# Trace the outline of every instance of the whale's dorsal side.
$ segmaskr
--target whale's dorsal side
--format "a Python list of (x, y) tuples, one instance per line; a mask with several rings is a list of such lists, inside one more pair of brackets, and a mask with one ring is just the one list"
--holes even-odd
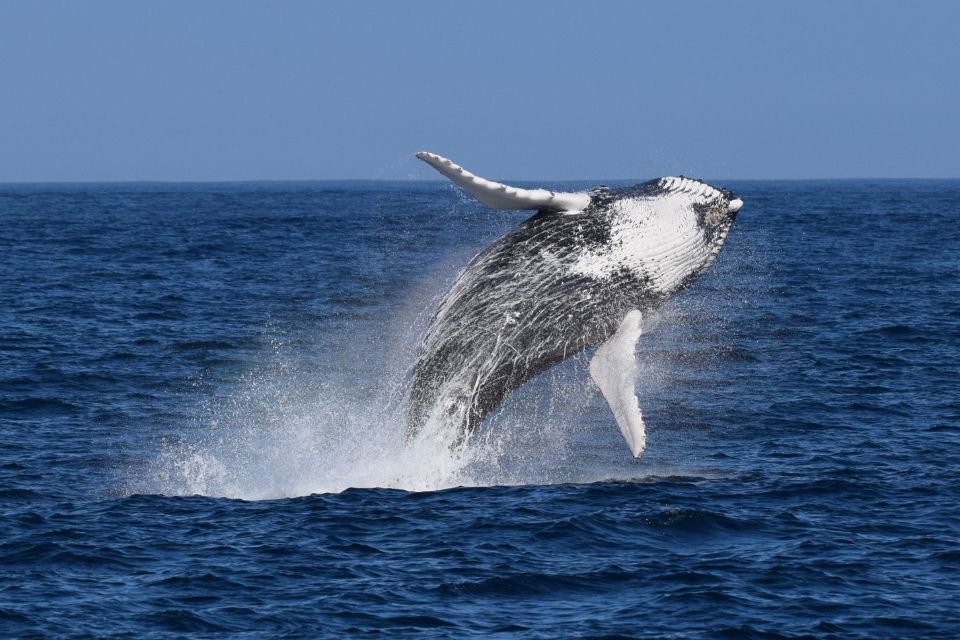
[(475, 175), (448, 159), (432, 153), (422, 151), (416, 154), (417, 158), (421, 159), (456, 184), (472, 195), (485, 206), (496, 209), (513, 210), (528, 210), (545, 209), (571, 213), (582, 211), (591, 203), (591, 196), (586, 193), (556, 192), (543, 189), (523, 189), (492, 181)]

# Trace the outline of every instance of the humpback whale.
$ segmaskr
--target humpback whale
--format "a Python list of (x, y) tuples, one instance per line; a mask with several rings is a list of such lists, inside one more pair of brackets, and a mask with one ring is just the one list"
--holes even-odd
[(590, 374), (602, 393), (634, 457), (640, 457), (646, 445), (645, 427), (635, 390), (637, 371), (635, 348), (642, 332), (642, 316), (694, 281), (716, 258), (743, 202), (732, 193), (687, 177), (664, 177), (626, 188), (599, 187), (585, 192), (561, 192), (513, 187), (476, 176), (443, 156), (421, 151), (417, 156), (489, 208), (537, 212), (472, 258), (442, 299), (424, 334), (412, 370), (408, 395), (408, 433), (415, 436), (429, 420), (440, 420), (457, 430), (456, 441), (461, 443), (510, 393), (535, 376), (571, 356), (598, 345), (589, 364)]

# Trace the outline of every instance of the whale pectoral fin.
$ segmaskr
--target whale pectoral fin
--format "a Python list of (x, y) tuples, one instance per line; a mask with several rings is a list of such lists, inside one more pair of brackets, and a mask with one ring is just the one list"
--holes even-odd
[(450, 160), (439, 155), (427, 152), (418, 152), (416, 156), (471, 194), (485, 206), (496, 209), (515, 210), (524, 210), (545, 209), (566, 212), (580, 212), (590, 204), (591, 197), (585, 193), (555, 192), (543, 189), (525, 189), (513, 187), (476, 176)]
[(590, 374), (604, 396), (629, 447), (635, 457), (640, 457), (645, 449), (645, 428), (635, 389), (638, 372), (635, 350), (641, 331), (642, 313), (638, 310), (632, 310), (625, 315), (616, 333), (597, 349), (589, 365)]

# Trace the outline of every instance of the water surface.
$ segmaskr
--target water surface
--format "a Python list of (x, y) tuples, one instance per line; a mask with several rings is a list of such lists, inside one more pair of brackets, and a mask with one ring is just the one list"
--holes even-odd
[(0, 635), (71, 637), (348, 637), (380, 632), (387, 637), (506, 637), (839, 638), (956, 637), (960, 570), (960, 377), (960, 182), (954, 181), (731, 182), (746, 203), (714, 268), (694, 286), (648, 318), (638, 355), (644, 372), (639, 392), (648, 427), (648, 453), (634, 461), (587, 373), (585, 358), (575, 358), (518, 391), (459, 454), (431, 442), (404, 443), (400, 390), (417, 339), (438, 297), (473, 252), (524, 218), (524, 213), (486, 212), (443, 183), (324, 183), (28, 185), (0, 188)]

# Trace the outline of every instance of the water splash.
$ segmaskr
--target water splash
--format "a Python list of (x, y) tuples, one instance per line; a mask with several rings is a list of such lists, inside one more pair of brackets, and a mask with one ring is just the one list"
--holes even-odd
[[(175, 440), (164, 442), (142, 479), (130, 483), (130, 492), (170, 495), (198, 495), (258, 500), (337, 492), (353, 487), (378, 487), (422, 491), (468, 486), (585, 482), (691, 473), (671, 465), (670, 442), (663, 430), (653, 435), (654, 445), (640, 462), (632, 459), (603, 400), (590, 381), (584, 356), (576, 357), (515, 392), (469, 439), (465, 446), (452, 446), (453, 428), (431, 420), (414, 439), (407, 439), (403, 397), (405, 350), (390, 347), (394, 360), (359, 348), (374, 341), (352, 335), (346, 352), (317, 370), (315, 361), (298, 362), (291, 349), (277, 346), (269, 364), (224, 387), (198, 409), (194, 429)], [(663, 376), (657, 362), (644, 361), (644, 389), (651, 394)]]
[(513, 393), (461, 447), (450, 446), (454, 430), (436, 421), (429, 422), (415, 438), (407, 439), (404, 396), (407, 367), (412, 361), (426, 317), (446, 283), (433, 278), (422, 291), (409, 295), (404, 307), (372, 317), (366, 316), (322, 334), (321, 342), (276, 340), (258, 367), (235, 380), (212, 383), (216, 394), (199, 403), (192, 422), (178, 438), (161, 442), (156, 457), (127, 484), (128, 492), (170, 495), (198, 495), (258, 500), (337, 492), (353, 487), (377, 487), (424, 491), (464, 486), (577, 482), (670, 475), (713, 475), (697, 467), (682, 433), (669, 431), (671, 416), (656, 410), (657, 399), (694, 367), (709, 366), (711, 355), (699, 356), (705, 345), (715, 345), (723, 323), (699, 302), (679, 298), (645, 317), (645, 334), (640, 346), (641, 381), (638, 388), (644, 413), (653, 416), (650, 447), (640, 462), (632, 459), (603, 400), (588, 377), (586, 356), (574, 357)]
[[(587, 479), (579, 465), (585, 459), (570, 455), (571, 447), (586, 435), (577, 431), (578, 419), (594, 394), (580, 365), (565, 367), (517, 394), (462, 446), (452, 446), (454, 430), (438, 421), (430, 421), (414, 439), (407, 438), (403, 404), (395, 399), (402, 394), (403, 375), (389, 371), (358, 384), (356, 375), (337, 375), (332, 371), (311, 374), (289, 363), (282, 363), (242, 377), (223, 398), (212, 398), (200, 409), (193, 432), (162, 444), (144, 479), (131, 484), (131, 491), (172, 495), (199, 495), (257, 500), (342, 491), (351, 487), (381, 487), (420, 491), (454, 487), (582, 481)], [(615, 450), (626, 454), (626, 448), (614, 438)], [(610, 469), (599, 476), (612, 477), (618, 474)], [(601, 422), (608, 422), (609, 415), (602, 414)]]
[[(224, 401), (216, 401), (204, 411), (207, 425), (197, 428), (195, 435), (164, 443), (150, 467), (146, 483), (135, 490), (170, 495), (201, 495), (256, 500), (341, 491), (351, 487), (387, 487), (414, 491), (435, 490), (451, 487), (551, 481), (549, 477), (535, 475), (543, 472), (545, 456), (563, 457), (564, 441), (560, 424), (530, 416), (505, 415), (460, 447), (452, 446), (453, 429), (432, 420), (413, 440), (405, 436), (406, 423), (399, 402), (384, 402), (384, 389), (400, 381), (387, 380), (370, 388), (358, 388), (341, 382), (313, 382), (273, 373), (247, 377), (239, 382), (236, 395)], [(533, 464), (531, 452), (540, 450), (541, 464)], [(535, 435), (520, 426), (536, 424)]]

